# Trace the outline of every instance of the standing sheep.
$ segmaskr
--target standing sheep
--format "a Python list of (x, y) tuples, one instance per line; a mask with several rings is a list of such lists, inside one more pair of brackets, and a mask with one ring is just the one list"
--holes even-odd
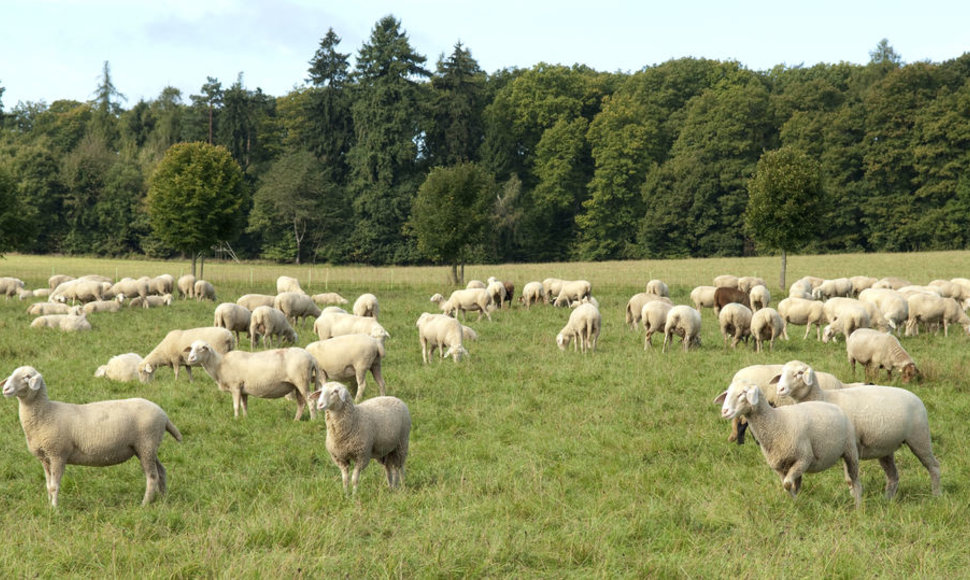
[(561, 289), (554, 302), (554, 306), (558, 307), (571, 305), (574, 302), (581, 302), (591, 297), (591, 283), (585, 280), (575, 280), (573, 281), (566, 281), (562, 282)]
[(861, 302), (875, 305), (881, 313), (887, 324), (895, 334), (899, 333), (900, 328), (903, 328), (909, 317), (909, 309), (906, 297), (894, 290), (890, 289), (867, 288), (859, 293), (858, 298)]
[(201, 280), (196, 280), (194, 287), (194, 296), (197, 301), (208, 300), (215, 302), (217, 300), (215, 288), (209, 281), (199, 279)]
[(749, 292), (749, 298), (752, 311), (756, 312), (760, 309), (768, 307), (771, 301), (771, 296), (767, 287), (760, 284), (753, 286)]
[[(355, 405), (345, 386), (337, 382), (327, 382), (322, 389), (311, 394), (311, 402), (315, 401), (318, 409), (324, 410), (327, 428), (326, 447), (334, 463), (340, 468), (344, 492), (348, 492), (348, 482), (351, 486), (353, 495), (357, 492), (360, 474), (372, 457), (384, 466), (389, 487), (397, 488), (404, 483), (404, 466), (408, 453), (411, 418), (406, 404), (398, 398), (385, 396), (372, 398)], [(352, 476), (349, 472), (350, 463), (354, 463)]]
[(824, 304), (818, 301), (795, 297), (788, 297), (778, 303), (778, 312), (782, 319), (784, 325), (783, 330), (783, 336), (788, 340), (787, 328), (789, 324), (803, 324), (807, 326), (803, 339), (807, 339), (812, 326), (816, 326), (817, 340), (821, 340), (821, 327), (825, 321)]
[(37, 370), (29, 366), (20, 366), (0, 384), (4, 397), (17, 397), (19, 401), (19, 415), (29, 451), (43, 464), (48, 495), (52, 507), (57, 506), (60, 483), (66, 465), (107, 466), (122, 463), (134, 456), (138, 457), (146, 478), (146, 489), (142, 505), (150, 503), (156, 494), (167, 492), (166, 470), (159, 460), (157, 453), (166, 432), (178, 441), (182, 440), (181, 434), (162, 409), (153, 402), (139, 398), (94, 402), (81, 405), (52, 401), (48, 397), (45, 380)]
[(864, 365), (867, 380), (881, 368), (886, 370), (891, 380), (894, 369), (901, 373), (904, 384), (919, 376), (919, 372), (913, 359), (894, 336), (871, 329), (862, 328), (855, 331), (847, 338), (846, 343), (847, 356), (854, 376), (857, 361)]
[(176, 290), (174, 277), (169, 274), (162, 274), (153, 278), (149, 282), (149, 292), (152, 294), (162, 296), (162, 295), (171, 294)]
[(713, 285), (718, 288), (730, 288), (737, 289), (739, 284), (739, 277), (734, 275), (726, 274), (716, 276), (713, 280)]
[(625, 313), (625, 321), (634, 332), (640, 323), (642, 310), (645, 304), (654, 301), (660, 301), (672, 306), (673, 304), (669, 298), (646, 292), (634, 294), (627, 302)]
[(25, 284), (21, 279), (10, 277), (0, 277), (0, 294), (4, 295), (6, 299), (17, 295), (19, 291), (25, 288)]
[(668, 344), (672, 342), (672, 336), (676, 335), (681, 337), (685, 353), (692, 347), (698, 347), (702, 344), (700, 335), (701, 327), (701, 316), (699, 311), (686, 305), (676, 305), (669, 310), (665, 324), (663, 352), (667, 351)]
[(491, 321), (490, 312), (494, 304), (489, 293), (486, 289), (472, 288), (454, 291), (446, 301), (441, 294), (436, 294), (431, 297), (431, 302), (438, 304), (443, 313), (457, 317), (457, 314), (460, 310), (464, 319), (466, 311), (478, 311), (479, 313), (477, 321), (481, 319), (483, 313), (489, 321)]
[(598, 309), (592, 303), (583, 303), (571, 312), (568, 322), (557, 335), (556, 342), (561, 350), (565, 350), (571, 340), (575, 339), (574, 350), (579, 349), (584, 353), (588, 352), (595, 352), (596, 346), (602, 323), (602, 318)]
[(266, 306), (259, 306), (251, 313), (249, 330), (251, 349), (255, 349), (257, 341), (261, 339), (263, 347), (272, 346), (274, 337), (279, 345), (285, 342), (295, 343), (299, 340), (297, 333), (289, 323), (281, 310)]
[(281, 311), (294, 326), (309, 319), (315, 319), (321, 314), (321, 310), (310, 296), (302, 293), (294, 292), (284, 292), (277, 295), (274, 299), (272, 306), (276, 309)]
[(545, 292), (541, 282), (532, 281), (527, 283), (523, 286), (519, 301), (528, 309), (530, 308), (532, 304), (536, 304), (541, 301), (545, 302)]
[(714, 308), (714, 295), (716, 290), (716, 286), (710, 286), (702, 285), (694, 288), (690, 294), (690, 298), (694, 305), (695, 309), (699, 310), (703, 307)]
[(645, 292), (656, 295), (656, 296), (669, 297), (669, 286), (661, 280), (657, 279), (652, 279), (645, 285)]
[(451, 355), (456, 363), (464, 356), (469, 355), (463, 345), (465, 334), (464, 328), (458, 320), (443, 314), (422, 313), (416, 323), (418, 330), (423, 362), (427, 364), (437, 347), (441, 359)]
[(652, 334), (659, 332), (664, 332), (667, 316), (672, 305), (659, 300), (654, 300), (644, 304), (641, 310), (641, 318), (644, 330), (645, 330), (644, 349), (652, 348)]
[(763, 308), (754, 313), (751, 320), (751, 325), (750, 332), (755, 341), (756, 352), (762, 352), (763, 341), (769, 341), (769, 347), (772, 352), (775, 339), (783, 334), (784, 324), (779, 314), (775, 309), (769, 307)]
[(714, 308), (715, 316), (719, 316), (722, 308), (729, 303), (736, 303), (741, 304), (750, 309), (750, 301), (748, 293), (734, 288), (724, 287), (719, 287), (715, 289), (714, 300)]
[(178, 278), (176, 286), (180, 297), (185, 299), (194, 298), (194, 292), (196, 277), (191, 274), (185, 274)]
[(298, 279), (288, 276), (281, 276), (278, 277), (276, 282), (277, 294), (281, 294), (285, 292), (294, 292), (304, 294), (306, 293), (301, 287)]
[(365, 334), (378, 339), (391, 337), (376, 319), (369, 317), (362, 317), (344, 312), (332, 311), (328, 309), (324, 310), (314, 323), (313, 329), (321, 341), (333, 337), (348, 334)]
[(381, 397), (386, 395), (386, 385), (382, 375), (382, 360), (385, 355), (384, 342), (366, 335), (353, 334), (334, 337), (326, 340), (311, 342), (305, 348), (316, 360), (323, 374), (322, 381), (341, 380), (355, 379), (357, 386), (355, 401), (359, 402), (363, 399), (366, 386), (366, 372), (370, 371), (379, 388)]
[(767, 287), (767, 283), (763, 278), (751, 276), (742, 276), (738, 278), (738, 283), (737, 288), (742, 291), (750, 293), (753, 288), (759, 285)]
[(257, 294), (246, 294), (236, 299), (236, 304), (244, 307), (251, 311), (255, 310), (258, 306), (264, 306), (273, 307), (275, 303), (275, 295)]
[(149, 284), (147, 279), (141, 279), (137, 280), (129, 277), (125, 277), (115, 283), (110, 289), (110, 295), (115, 297), (122, 296), (129, 300), (136, 297), (146, 297), (149, 293)]
[(735, 348), (743, 339), (746, 343), (751, 333), (752, 311), (747, 307), (741, 304), (732, 302), (722, 307), (718, 316), (720, 329), (725, 347), (727, 348), (728, 340), (731, 339), (731, 347)]
[(183, 352), (196, 340), (204, 340), (222, 353), (231, 351), (236, 345), (232, 332), (224, 328), (212, 327), (200, 327), (187, 329), (178, 329), (170, 331), (156, 347), (144, 357), (143, 361), (138, 366), (139, 377), (142, 383), (150, 382), (158, 368), (162, 366), (169, 366), (173, 369), (177, 381), (181, 365), (185, 367), (191, 382), (193, 379), (190, 365), (185, 362)]
[(379, 318), (379, 305), (377, 297), (373, 294), (369, 293), (364, 293), (357, 298), (354, 303), (352, 309), (353, 314), (358, 316), (375, 318), (375, 320)]
[(224, 328), (234, 333), (237, 345), (239, 342), (241, 332), (249, 333), (249, 329), (251, 321), (251, 311), (247, 308), (234, 303), (222, 303), (215, 309), (214, 313), (213, 326)]

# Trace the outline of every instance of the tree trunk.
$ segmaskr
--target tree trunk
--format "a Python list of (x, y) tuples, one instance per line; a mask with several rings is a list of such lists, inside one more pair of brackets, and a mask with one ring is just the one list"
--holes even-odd
[(204, 276), (204, 256), (205, 255), (200, 252), (199, 274), (198, 278), (203, 280)]
[(787, 258), (787, 254), (785, 250), (782, 250), (781, 266), (780, 279), (780, 286), (783, 292), (786, 288), (786, 278)]
[(194, 277), (196, 277), (196, 273), (197, 271), (196, 266), (197, 262), (198, 254), (193, 252), (192, 255), (192, 267), (191, 269), (193, 278)]
[(452, 263), (449, 273), (450, 282), (452, 285), (456, 285), (458, 281), (458, 263)]

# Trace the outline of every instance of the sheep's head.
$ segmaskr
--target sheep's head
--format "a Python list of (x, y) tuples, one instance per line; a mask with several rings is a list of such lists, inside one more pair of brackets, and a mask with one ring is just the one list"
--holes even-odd
[(723, 419), (732, 420), (737, 417), (746, 415), (753, 407), (757, 406), (759, 401), (763, 396), (761, 389), (757, 385), (737, 383), (732, 382), (727, 389), (715, 398), (713, 402), (716, 404), (721, 404), (721, 415)]
[(187, 364), (193, 366), (197, 366), (204, 363), (209, 357), (213, 351), (211, 346), (203, 340), (196, 340), (188, 348), (184, 349), (182, 355)]
[(822, 338), (822, 342), (825, 343), (831, 342), (836, 343), (838, 342), (838, 330), (831, 324), (827, 324), (823, 329)]
[(559, 332), (556, 337), (556, 342), (560, 350), (565, 350), (570, 343), (572, 338), (572, 334), (564, 332)]
[(153, 365), (147, 362), (142, 362), (137, 366), (137, 370), (139, 377), (140, 383), (148, 383), (152, 381), (154, 374), (155, 369)]
[(311, 404), (316, 404), (317, 410), (327, 410), (338, 411), (347, 406), (353, 406), (353, 399), (346, 387), (341, 383), (334, 381), (323, 384), (321, 389), (308, 395)]
[(30, 366), (21, 366), (14, 370), (9, 377), (0, 383), (3, 395), (8, 398), (14, 396), (24, 398), (32, 393), (45, 388), (46, 384), (41, 374), (34, 368)]
[(908, 383), (914, 379), (918, 382), (921, 378), (921, 375), (915, 364), (916, 363), (908, 363), (903, 367), (902, 372), (902, 383)]
[(794, 360), (785, 364), (782, 369), (780, 374), (770, 380), (768, 384), (777, 384), (777, 394), (780, 396), (789, 396), (801, 401), (801, 396), (808, 387), (818, 384), (813, 368), (809, 365), (800, 361)]

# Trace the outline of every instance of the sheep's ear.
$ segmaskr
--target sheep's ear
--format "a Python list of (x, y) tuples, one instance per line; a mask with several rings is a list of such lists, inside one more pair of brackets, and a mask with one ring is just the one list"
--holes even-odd
[(350, 391), (345, 388), (339, 390), (342, 401), (346, 404), (352, 403), (352, 398), (349, 392)]
[(187, 347), (183, 349), (182, 353), (187, 356), (191, 351), (191, 347)]
[(27, 383), (31, 390), (36, 391), (45, 386), (46, 386), (43, 377), (39, 372), (27, 378)]
[(806, 367), (804, 373), (805, 377), (804, 378), (804, 382), (808, 385), (813, 384), (816, 382), (814, 370), (810, 367)]
[(758, 404), (759, 397), (759, 393), (758, 389), (752, 386), (750, 386), (745, 388), (744, 394), (748, 402), (753, 406)]
[(311, 393), (307, 396), (308, 400), (314, 402), (318, 400), (322, 395), (323, 392), (321, 388), (321, 390), (317, 390)]
[(728, 393), (726, 390), (725, 391), (718, 395), (713, 401), (714, 404), (722, 404), (725, 400)]
[(769, 384), (776, 384), (780, 381), (781, 377), (780, 373), (779, 375), (774, 376), (768, 383)]

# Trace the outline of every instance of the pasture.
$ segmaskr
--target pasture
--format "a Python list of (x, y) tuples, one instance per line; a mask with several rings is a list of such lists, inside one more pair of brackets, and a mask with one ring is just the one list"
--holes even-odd
[[(465, 279), (495, 277), (524, 283), (549, 277), (590, 279), (604, 318), (597, 353), (560, 352), (554, 342), (570, 311), (544, 306), (493, 313), (494, 321), (466, 322), (480, 334), (467, 361), (422, 364), (415, 325), (419, 313), (436, 311), (430, 294), (449, 291), (446, 268), (374, 268), (205, 263), (204, 278), (214, 283), (221, 303), (250, 292), (274, 293), (277, 275), (295, 276), (309, 293), (337, 291), (350, 300), (372, 291), (381, 301), (381, 322), (390, 333), (383, 367), (389, 393), (408, 403), (413, 422), (404, 490), (390, 492), (376, 461), (363, 472), (357, 497), (344, 496), (339, 473), (326, 451), (324, 420), (293, 422), (293, 401), (250, 399), (248, 418), (233, 420), (231, 399), (199, 368), (192, 382), (163, 367), (152, 384), (114, 383), (92, 375), (110, 356), (131, 351), (145, 355), (171, 329), (211, 325), (215, 303), (180, 300), (168, 308), (90, 315), (93, 331), (76, 335), (31, 329), (25, 301), (0, 299), (0, 376), (28, 363), (44, 374), (51, 399), (75, 403), (140, 395), (161, 405), (185, 437), (181, 445), (166, 436), (158, 455), (168, 470), (169, 494), (143, 509), (144, 478), (136, 460), (110, 468), (67, 467), (56, 511), (47, 504), (42, 467), (26, 448), (14, 400), (0, 402), (0, 522), (7, 535), (0, 566), (7, 576), (290, 577), (336, 574), (355, 577), (761, 577), (960, 576), (970, 564), (970, 489), (968, 335), (953, 327), (949, 337), (924, 333), (901, 340), (924, 374), (922, 383), (909, 385), (928, 408), (935, 453), (942, 466), (942, 497), (932, 497), (927, 473), (907, 448), (896, 452), (900, 489), (892, 502), (881, 495), (885, 476), (875, 460), (862, 462), (863, 508), (856, 511), (839, 467), (806, 476), (797, 500), (789, 497), (751, 439), (743, 447), (726, 442), (730, 427), (712, 401), (743, 365), (801, 359), (846, 381), (852, 380), (843, 345), (803, 340), (800, 326), (770, 352), (724, 349), (712, 310), (703, 310), (702, 348), (685, 353), (677, 345), (668, 353), (643, 348), (643, 335), (624, 326), (626, 300), (653, 277), (667, 281), (675, 304), (689, 303), (689, 290), (721, 273), (763, 276), (770, 284), (773, 305), (787, 294), (778, 288), (778, 258), (468, 266)], [(896, 255), (791, 256), (788, 283), (802, 276), (897, 275), (917, 283), (970, 275), (970, 251)], [(44, 287), (51, 273), (132, 276), (186, 273), (189, 262), (131, 261), (9, 255), (0, 260), (0, 275), (22, 278), (29, 288)], [(300, 347), (316, 339), (309, 325), (298, 326)], [(369, 377), (368, 397), (378, 393)]]

